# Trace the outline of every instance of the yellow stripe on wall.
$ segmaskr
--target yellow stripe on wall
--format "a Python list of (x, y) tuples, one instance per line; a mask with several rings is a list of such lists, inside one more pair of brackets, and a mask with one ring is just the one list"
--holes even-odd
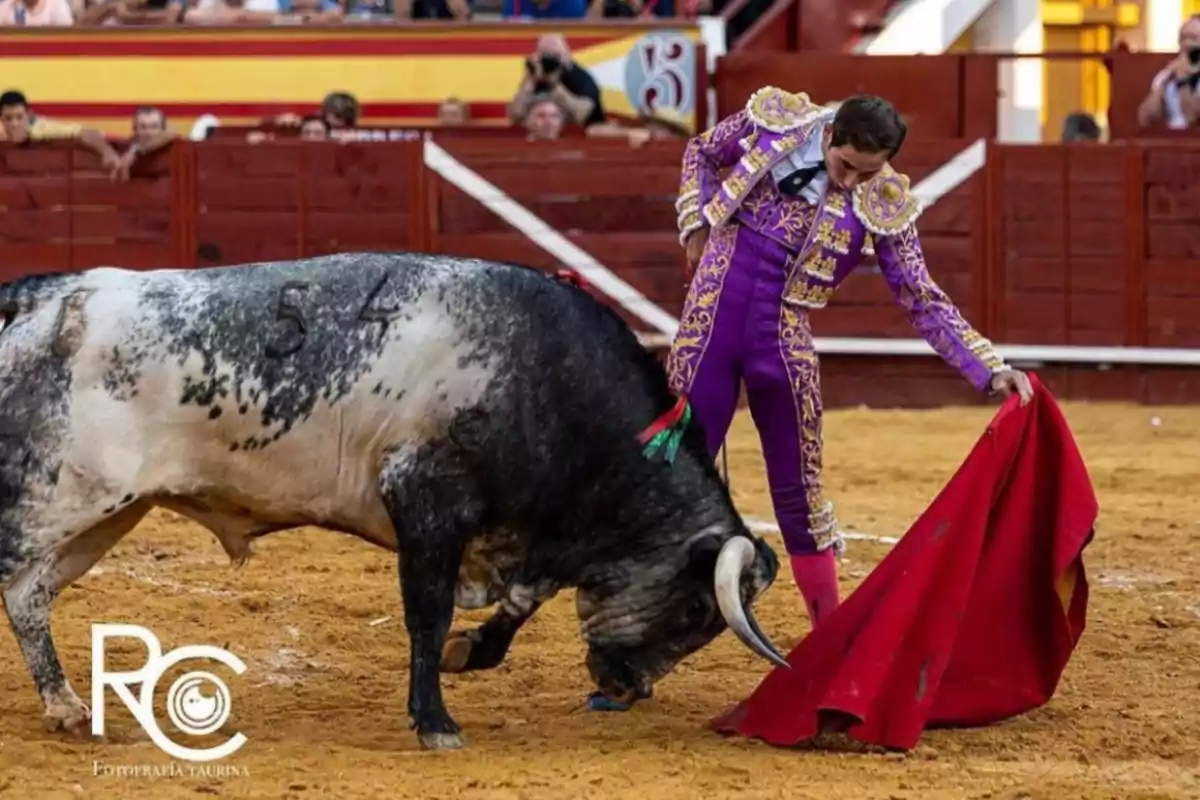
[(510, 56), (403, 56), (374, 58), (368, 67), (359, 59), (335, 57), (245, 58), (175, 58), (154, 60), (152, 80), (147, 80), (147, 58), (0, 58), (0, 71), (7, 85), (20, 86), (27, 96), (43, 103), (70, 102), (226, 102), (313, 103), (334, 83), (350, 83), (360, 102), (438, 102), (453, 94), (469, 102), (507, 100), (514, 94), (524, 72), (521, 59)]

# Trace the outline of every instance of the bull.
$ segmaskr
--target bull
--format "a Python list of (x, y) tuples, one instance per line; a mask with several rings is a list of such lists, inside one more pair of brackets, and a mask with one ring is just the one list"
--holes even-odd
[[(156, 506), (187, 516), (213, 533), (235, 566), (245, 562), (257, 537), (308, 524), (350, 534), (397, 553), (405, 627), (411, 643), (408, 712), (423, 748), (463, 747), (462, 731), (443, 704), (440, 673), (488, 669), (500, 665), (520, 627), (559, 590), (574, 588), (589, 674), (603, 697), (622, 705), (650, 696), (655, 683), (728, 627), (757, 654), (786, 664), (755, 622), (751, 606), (775, 579), (779, 563), (770, 547), (747, 532), (694, 424), (683, 424), (673, 461), (647, 458), (636, 437), (674, 404), (663, 369), (619, 316), (585, 291), (519, 265), (422, 255), (373, 253), (195, 270), (130, 271), (114, 268), (23, 278), (0, 286), (0, 584), (7, 614), (44, 707), (46, 727), (86, 734), (91, 714), (65, 676), (49, 630), (51, 603)], [(494, 614), (477, 629), (451, 632), (453, 610), (494, 606)]]

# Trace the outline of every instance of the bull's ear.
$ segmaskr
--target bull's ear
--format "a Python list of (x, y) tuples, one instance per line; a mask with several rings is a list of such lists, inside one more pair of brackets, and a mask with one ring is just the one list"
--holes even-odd
[(757, 592), (761, 592), (773, 583), (777, 576), (780, 568), (780, 560), (775, 551), (765, 539), (758, 537), (753, 537), (756, 551), (756, 557), (753, 565), (750, 570), (751, 578)]

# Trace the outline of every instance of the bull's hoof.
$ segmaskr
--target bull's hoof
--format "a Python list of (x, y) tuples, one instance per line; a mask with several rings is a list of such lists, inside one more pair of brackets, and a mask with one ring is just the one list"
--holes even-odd
[(94, 737), (91, 730), (91, 714), (85, 705), (80, 707), (58, 708), (46, 712), (43, 718), (43, 724), (46, 730), (52, 733), (63, 732), (76, 739), (83, 740), (99, 739), (101, 737)]
[(441, 672), (452, 673), (459, 673), (465, 671), (468, 665), (473, 647), (479, 639), (479, 634), (475, 631), (466, 631), (452, 634), (447, 640), (443, 648), (440, 666)]
[(461, 734), (455, 733), (420, 733), (418, 736), (421, 747), (427, 750), (455, 750), (465, 748), (465, 741)]

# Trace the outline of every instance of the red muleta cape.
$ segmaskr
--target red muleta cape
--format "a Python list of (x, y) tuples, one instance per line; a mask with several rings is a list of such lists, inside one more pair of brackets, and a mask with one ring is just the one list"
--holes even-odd
[(1015, 396), (1006, 401), (957, 473), (892, 551), (830, 617), (787, 656), (791, 669), (774, 668), (749, 697), (712, 722), (717, 731), (759, 738), (776, 745), (791, 746), (815, 737), (826, 723), (862, 742), (894, 749), (913, 749), (925, 728), (990, 724), (1034, 709), (1050, 699), (1085, 626), (1088, 589), (1081, 555), (1091, 538), (1099, 509), (1087, 471), (1062, 413), (1047, 389), (1031, 374), (1035, 396), (1023, 409)]

